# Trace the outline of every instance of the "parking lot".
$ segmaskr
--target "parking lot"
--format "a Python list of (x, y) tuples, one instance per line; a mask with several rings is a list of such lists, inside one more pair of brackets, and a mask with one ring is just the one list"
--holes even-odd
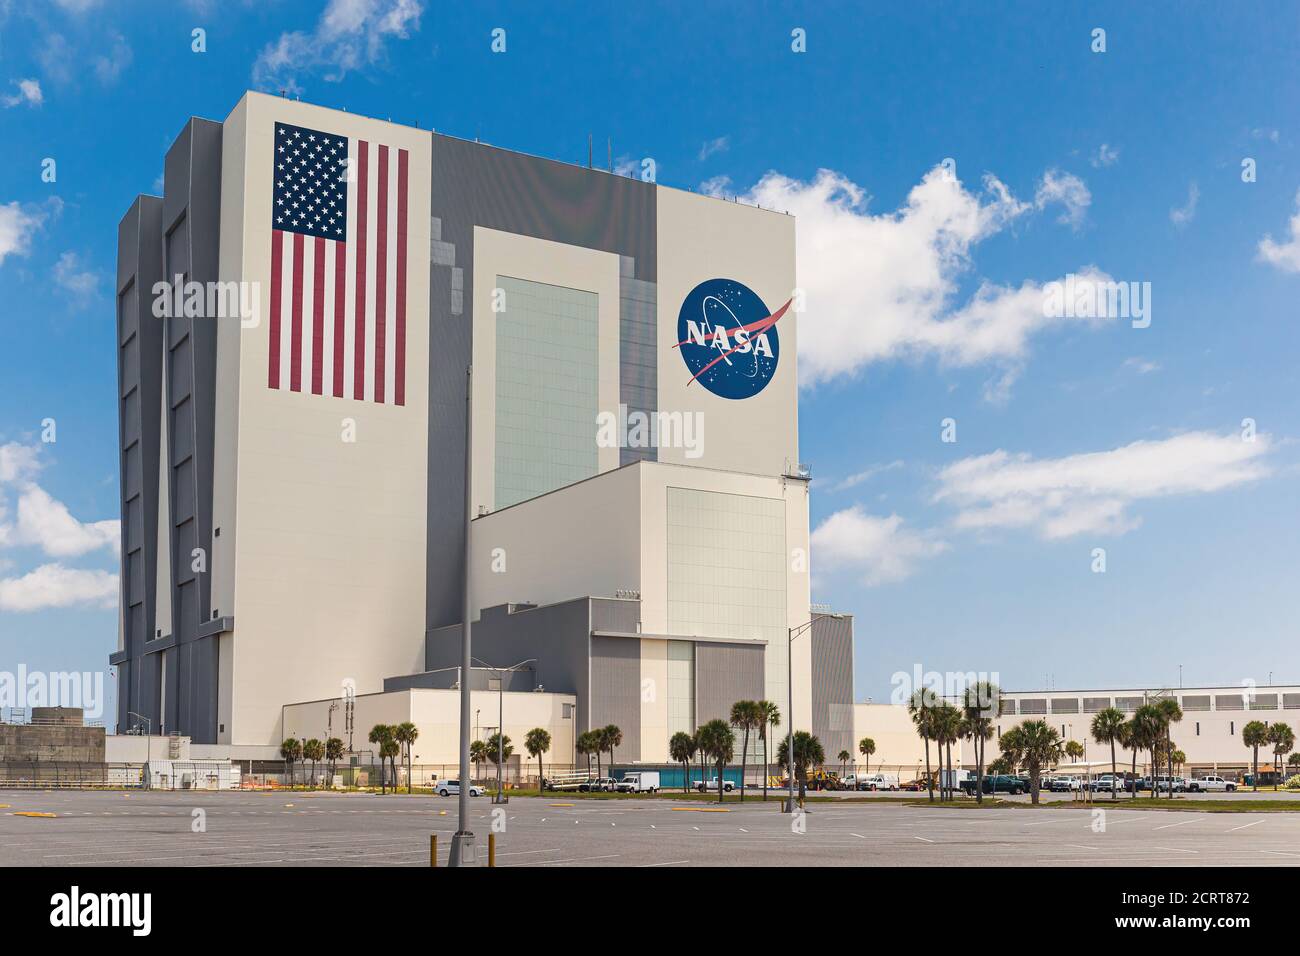
[[(988, 810), (903, 805), (893, 798), (810, 804), (801, 833), (775, 801), (717, 804), (668, 800), (517, 798), (497, 809), (486, 797), (472, 800), (473, 828), (484, 848), (495, 817), (499, 866), (915, 865), (1150, 866), (1300, 866), (1300, 813), (1207, 813), (1126, 809), (1099, 802), (1094, 810), (1062, 807)], [(429, 834), (438, 834), (441, 866), (456, 825), (456, 798), (356, 794), (152, 792), (0, 791), (0, 848), (0, 866), (428, 866)]]

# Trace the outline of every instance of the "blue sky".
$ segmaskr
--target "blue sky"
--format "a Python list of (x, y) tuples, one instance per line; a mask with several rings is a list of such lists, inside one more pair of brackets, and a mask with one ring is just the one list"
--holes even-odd
[[(992, 671), (1010, 688), (1158, 684), (1218, 682), (1300, 680), (1297, 648), (1297, 296), (1300, 290), (1298, 11), (1282, 5), (1001, 4), (996, 12), (895, 5), (609, 5), (344, 0), (293, 2), (0, 1), (0, 622), (0, 669), (103, 670), (117, 633), (110, 526), (118, 511), (112, 301), (116, 224), (136, 193), (158, 191), (164, 151), (190, 114), (221, 120), (247, 88), (296, 90), (306, 100), (583, 163), (589, 134), (623, 166), (653, 157), (660, 182), (786, 207), (799, 216), (802, 457), (814, 467), (814, 598), (857, 614), (857, 694), (886, 698), (895, 670)], [(1150, 323), (1043, 316), (1044, 286), (1069, 274), (1150, 285)], [(506, 30), (506, 52), (491, 52), (492, 29)], [(57, 442), (41, 443), (42, 420), (56, 422)], [(206, 29), (206, 52), (191, 51), (193, 29)], [(940, 441), (943, 419), (955, 419), (956, 442)], [(793, 29), (806, 30), (806, 53), (791, 50)], [(1095, 548), (1106, 549), (1106, 573), (1093, 573)], [(57, 180), (42, 181), (43, 159), (56, 160)]]

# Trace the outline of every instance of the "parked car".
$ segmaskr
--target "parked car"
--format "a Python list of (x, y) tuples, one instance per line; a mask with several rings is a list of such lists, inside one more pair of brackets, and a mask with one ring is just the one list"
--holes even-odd
[[(982, 783), (982, 792), (988, 794), (1003, 792), (1019, 795), (1027, 791), (1028, 785), (1026, 781), (1019, 777), (1010, 775), (984, 775)], [(959, 785), (962, 791), (970, 796), (974, 796), (976, 789), (976, 779), (972, 777), (961, 781)]]
[(1159, 792), (1179, 792), (1183, 792), (1186, 788), (1186, 779), (1176, 776), (1172, 777), (1163, 774), (1156, 776), (1156, 785)]
[[(457, 780), (444, 780), (439, 783), (437, 791), (439, 795), (444, 797), (460, 794), (460, 782)], [(482, 796), (484, 792), (482, 787), (471, 784), (468, 789), (470, 797), (475, 797)]]
[(1127, 782), (1123, 774), (1112, 775), (1108, 773), (1095, 778), (1091, 783), (1091, 789), (1095, 792), (1108, 792), (1117, 791), (1121, 792), (1127, 790)]
[(1078, 778), (1066, 775), (1056, 775), (1048, 779), (1045, 783), (1043, 787), (1051, 792), (1070, 792), (1081, 789), (1082, 783)]
[(610, 777), (600, 777), (579, 785), (578, 790), (581, 792), (615, 792), (617, 789), (617, 781)]
[[(718, 791), (718, 779), (716, 776), (707, 781), (700, 781), (696, 783), (695, 788), (698, 792)], [(730, 780), (723, 780), (723, 792), (728, 793), (732, 792), (736, 789), (736, 785)]]
[(624, 777), (617, 783), (617, 791), (623, 793), (635, 792), (654, 793), (660, 788), (660, 773), (656, 771), (635, 771), (625, 773)]
[(1217, 775), (1208, 775), (1187, 781), (1187, 791), (1192, 792), (1234, 792), (1237, 788), (1236, 784)]
[(849, 779), (845, 778), (845, 783), (848, 788), (863, 791), (896, 791), (900, 789), (900, 785), (896, 776), (883, 774), (872, 774), (857, 777), (852, 786), (849, 786)]

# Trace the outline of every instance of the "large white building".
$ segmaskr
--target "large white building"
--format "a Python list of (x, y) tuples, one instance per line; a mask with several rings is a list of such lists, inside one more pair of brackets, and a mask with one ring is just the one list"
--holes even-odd
[[(468, 575), (476, 659), (497, 668), (532, 658), (511, 694), (556, 693), (571, 732), (615, 722), (624, 730), (624, 760), (665, 762), (669, 735), (723, 715), (738, 698), (785, 700), (792, 681), (795, 724), (820, 734), (829, 753), (851, 745), (852, 620), (822, 617), (787, 662), (787, 631), (809, 622), (808, 471), (798, 463), (794, 219), (782, 214), (277, 97), (248, 93), (223, 122), (191, 119), (166, 156), (163, 198), (139, 196), (120, 225), (117, 280), (123, 535), (118, 727), (188, 734), (197, 744), (272, 745), (289, 733), (322, 736), (327, 728), (286, 727), (285, 705), (453, 686)], [(467, 398), (471, 398), (470, 564), (464, 562)]]

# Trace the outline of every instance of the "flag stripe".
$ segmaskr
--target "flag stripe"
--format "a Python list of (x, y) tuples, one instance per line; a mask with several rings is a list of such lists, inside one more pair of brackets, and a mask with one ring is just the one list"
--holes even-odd
[(397, 232), (396, 303), (395, 386), (394, 402), (398, 405), (405, 405), (406, 298), (407, 202), (408, 150), (398, 150), (398, 183)]
[(301, 391), (302, 323), (303, 261), (304, 235), (296, 232), (293, 236), (293, 284), (291, 326), (291, 353), (290, 388), (294, 391)]
[(312, 394), (321, 395), (322, 388), (323, 360), (325, 265), (325, 239), (318, 237), (314, 239), (313, 314), (312, 364)]
[[(375, 402), (383, 403), (385, 396), (385, 378), (387, 298), (388, 228), (388, 146), (380, 145), (378, 149), (376, 202), (377, 210), (376, 267), (375, 340)], [(384, 289), (379, 289), (378, 282), (383, 282)]]
[(273, 230), (272, 235), (270, 322), (270, 338), (268, 364), (268, 386), (277, 390), (280, 386), (281, 318), (281, 296), (280, 292), (283, 252), (283, 237), (281, 231)]
[(347, 243), (336, 243), (335, 248), (334, 281), (334, 320), (333, 365), (333, 396), (342, 397), (344, 393), (344, 382), (343, 375), (345, 335), (344, 329), (346, 302), (346, 273)]
[(368, 142), (359, 140), (356, 163), (357, 210), (357, 250), (356, 254), (355, 313), (356, 333), (354, 345), (354, 399), (364, 400), (365, 392), (366, 298), (367, 218), (367, 158)]

